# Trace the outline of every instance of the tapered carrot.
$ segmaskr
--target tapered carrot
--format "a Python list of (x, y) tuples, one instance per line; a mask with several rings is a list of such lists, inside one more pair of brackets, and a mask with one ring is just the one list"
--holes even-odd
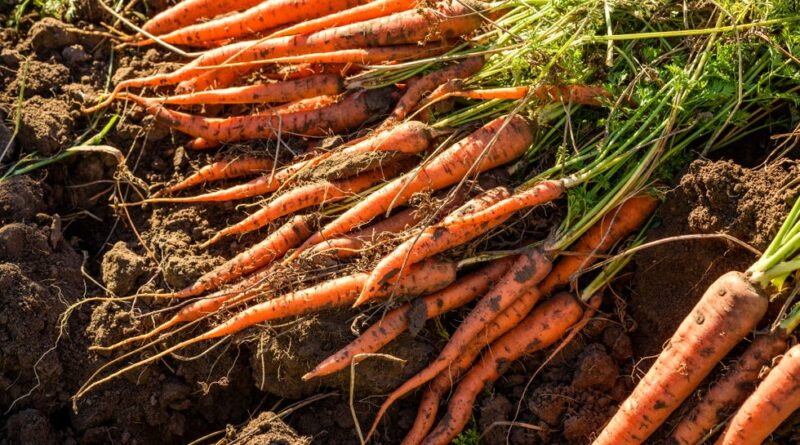
[[(181, 349), (206, 340), (232, 335), (261, 322), (305, 314), (324, 309), (351, 305), (357, 296), (366, 277), (363, 272), (328, 281), (310, 288), (290, 293), (251, 307), (204, 333), (166, 349), (98, 380), (85, 382), (72, 399), (76, 402), (92, 389), (136, 368), (152, 362)], [(434, 292), (445, 287), (454, 281), (456, 276), (456, 264), (451, 262), (430, 260), (416, 266), (414, 273), (408, 275), (399, 287), (402, 295), (415, 296)]]
[(346, 10), (331, 14), (315, 19), (305, 21), (282, 29), (269, 35), (271, 38), (301, 34), (306, 34), (322, 30), (333, 27), (346, 25), (389, 15), (393, 13), (409, 10), (419, 4), (420, 0), (375, 0), (363, 5), (356, 6)]
[(513, 259), (510, 258), (496, 261), (490, 265), (461, 278), (452, 285), (445, 289), (400, 307), (389, 312), (364, 332), (355, 340), (319, 364), (310, 372), (303, 376), (303, 381), (327, 375), (345, 368), (349, 365), (352, 358), (360, 354), (376, 352), (407, 329), (409, 325), (411, 311), (417, 314), (422, 313), (427, 320), (443, 313), (464, 305), (488, 291), (492, 285), (498, 281), (510, 266)]
[(681, 421), (670, 436), (669, 444), (693, 445), (697, 444), (731, 413), (740, 405), (754, 389), (763, 368), (770, 365), (774, 357), (782, 353), (787, 348), (787, 336), (784, 331), (780, 330), (758, 336), (721, 380), (713, 384), (709, 390), (691, 412), (683, 417)]
[[(200, 43), (238, 37), (273, 28), (280, 25), (321, 17), (368, 2), (368, 0), (327, 0), (323, 2), (316, 0), (271, 0), (262, 2), (246, 10), (213, 20), (180, 28), (169, 33), (159, 36), (162, 41), (173, 44), (192, 46), (196, 41)], [(154, 42), (145, 39), (138, 45), (146, 45)]]
[(125, 88), (153, 87), (174, 84), (190, 79), (206, 71), (205, 67), (293, 55), (311, 54), (346, 49), (412, 44), (422, 41), (431, 42), (457, 38), (473, 31), (482, 24), (482, 17), (477, 11), (483, 8), (474, 0), (449, 0), (436, 4), (435, 8), (420, 8), (366, 21), (325, 30), (307, 35), (281, 37), (264, 41), (244, 41), (209, 51), (174, 72), (120, 82), (105, 100), (84, 112), (93, 112), (108, 105)]
[[(583, 85), (541, 85), (534, 90), (533, 95), (541, 101), (569, 103), (579, 105), (598, 106), (602, 105), (601, 97), (607, 99), (611, 97), (609, 92), (602, 87)], [(446, 88), (439, 89), (426, 98), (424, 105), (443, 100), (452, 97), (457, 97), (481, 100), (492, 100), (496, 99), (509, 100), (517, 100), (526, 97), (530, 90), (530, 86), (524, 86), (474, 90), (459, 90), (457, 83), (448, 83)]]
[(453, 363), (457, 358), (476, 338), (485, 328), (487, 323), (493, 320), (510, 306), (523, 294), (536, 291), (536, 286), (551, 269), (551, 261), (541, 250), (529, 248), (517, 257), (514, 263), (507, 271), (502, 278), (487, 294), (483, 296), (451, 337), (448, 343), (433, 362), (390, 394), (381, 406), (367, 436), (371, 436), (388, 408), (397, 400), (435, 377)]
[(156, 100), (143, 98), (130, 94), (126, 96), (142, 106), (160, 122), (177, 130), (195, 137), (201, 137), (212, 141), (229, 142), (253, 139), (275, 139), (279, 134), (294, 135), (318, 136), (333, 132), (339, 132), (358, 127), (369, 119), (384, 112), (393, 101), (394, 88), (387, 88), (346, 95), (335, 104), (308, 111), (221, 118), (208, 118), (167, 109)]
[(289, 215), (306, 208), (317, 206), (341, 200), (363, 191), (387, 179), (408, 168), (410, 164), (405, 162), (396, 162), (351, 178), (335, 181), (321, 181), (292, 189), (271, 201), (262, 208), (245, 219), (218, 232), (202, 246), (205, 247), (218, 241), (226, 236), (245, 233), (258, 229), (283, 216)]
[(233, 11), (242, 10), (258, 4), (265, 0), (183, 0), (177, 4), (161, 12), (146, 22), (142, 27), (145, 31), (158, 36), (191, 24), (202, 18), (211, 18), (221, 14)]
[(349, 64), (331, 64), (309, 63), (300, 63), (298, 64), (288, 65), (279, 67), (276, 71), (264, 73), (264, 77), (271, 80), (286, 81), (299, 79), (315, 75), (329, 74), (338, 75), (343, 77), (353, 74), (357, 70), (355, 65)]
[(744, 274), (737, 272), (729, 272), (719, 278), (710, 286), (697, 304), (681, 324), (662, 353), (594, 442), (595, 445), (615, 445), (638, 444), (646, 440), (691, 393), (722, 358), (748, 333), (753, 329), (766, 312), (768, 300), (761, 290), (754, 287)]
[(244, 157), (238, 159), (217, 161), (201, 168), (197, 171), (176, 184), (163, 189), (153, 196), (155, 197), (164, 194), (170, 194), (191, 187), (208, 182), (239, 177), (256, 173), (262, 173), (266, 171), (270, 171), (273, 167), (273, 162), (265, 158)]
[(415, 194), (420, 192), (441, 189), (459, 182), (470, 172), (476, 174), (506, 163), (522, 155), (533, 141), (533, 133), (527, 120), (515, 114), (512, 118), (499, 117), (451, 146), (417, 170), (411, 172), (393, 181), (370, 195), (321, 229), (305, 242), (288, 260), (293, 260), (304, 250), (326, 239), (341, 235), (387, 211), (393, 206), (403, 205)]
[(575, 323), (580, 319), (583, 313), (583, 307), (577, 299), (568, 293), (560, 293), (538, 306), (522, 323), (493, 342), (484, 358), (471, 368), (459, 384), (448, 405), (448, 413), (441, 422), (425, 439), (422, 443), (426, 445), (447, 444), (459, 433), (468, 422), (477, 396), (484, 388), (498, 379), (512, 363), (523, 355), (546, 348), (554, 343)]
[(794, 412), (800, 409), (800, 343), (791, 348), (745, 401), (730, 421), (729, 425), (715, 444), (720, 445), (758, 445), (765, 441), (775, 429), (788, 418)]

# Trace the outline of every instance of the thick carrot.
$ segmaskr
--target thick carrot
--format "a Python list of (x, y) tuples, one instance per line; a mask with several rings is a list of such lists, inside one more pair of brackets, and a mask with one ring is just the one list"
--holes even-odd
[(558, 340), (583, 314), (583, 308), (580, 302), (569, 293), (559, 293), (540, 305), (523, 321), (513, 329), (492, 343), (487, 353), (464, 377), (451, 397), (447, 414), (440, 423), (422, 443), (426, 445), (447, 444), (459, 433), (468, 422), (477, 396), (485, 387), (491, 384), (507, 370), (511, 363), (525, 354), (547, 348)]
[(244, 157), (238, 159), (217, 161), (201, 168), (197, 171), (176, 184), (165, 188), (158, 192), (154, 197), (164, 194), (170, 194), (191, 187), (208, 182), (239, 177), (256, 173), (262, 173), (266, 171), (270, 171), (273, 167), (273, 163), (270, 159), (262, 158)]
[(475, 10), (481, 10), (480, 4), (474, 0), (449, 0), (437, 4), (435, 8), (420, 8), (366, 21), (325, 30), (307, 35), (281, 37), (264, 41), (244, 41), (209, 51), (174, 72), (127, 80), (119, 83), (104, 101), (84, 111), (93, 112), (106, 106), (125, 88), (153, 87), (174, 84), (190, 79), (204, 73), (208, 67), (286, 56), (318, 53), (347, 49), (357, 49), (370, 47), (414, 44), (421, 41), (432, 42), (457, 38), (473, 31), (482, 24), (482, 16)]
[[(456, 232), (435, 226), (427, 228), (421, 233), (413, 236), (398, 246), (379, 261), (370, 274), (370, 278), (356, 304), (361, 304), (369, 300), (384, 289), (391, 286), (403, 273), (405, 267), (442, 252), (453, 246), (463, 244), (500, 225), (507, 220), (510, 215), (504, 216), (479, 227), (473, 226), (466, 230)], [(497, 187), (477, 197), (471, 202), (466, 204), (464, 209), (459, 209), (447, 218), (469, 213), (489, 206), (509, 196), (510, 193), (506, 187)]]
[(127, 94), (129, 98), (141, 105), (160, 122), (189, 135), (214, 141), (227, 142), (255, 139), (276, 139), (279, 134), (313, 136), (318, 136), (333, 132), (337, 133), (357, 127), (374, 116), (382, 114), (393, 101), (395, 90), (391, 88), (383, 88), (344, 96), (335, 104), (316, 109), (285, 113), (230, 117), (226, 118), (210, 118), (188, 114), (164, 108), (158, 101)]
[(493, 320), (510, 306), (523, 294), (536, 290), (536, 286), (551, 269), (551, 261), (541, 250), (529, 248), (518, 256), (503, 277), (487, 294), (483, 296), (454, 333), (448, 343), (433, 362), (390, 394), (386, 401), (381, 405), (368, 435), (372, 435), (386, 410), (397, 400), (435, 377), (453, 363), (486, 328), (487, 324)]
[(197, 92), (152, 99), (165, 104), (182, 105), (205, 104), (238, 104), (261, 103), (280, 103), (312, 98), (320, 96), (327, 96), (341, 94), (344, 90), (343, 82), (340, 76), (328, 74), (310, 76), (305, 78), (283, 82), (269, 83)]
[(800, 344), (791, 348), (745, 401), (731, 420), (727, 428), (717, 442), (717, 445), (757, 445), (765, 441), (776, 428), (782, 423), (794, 412), (800, 409)]
[(303, 381), (327, 375), (345, 368), (349, 365), (352, 358), (359, 354), (376, 352), (406, 330), (409, 325), (412, 311), (416, 314), (424, 314), (424, 319), (429, 319), (466, 304), (489, 290), (491, 286), (499, 280), (510, 266), (513, 259), (510, 258), (496, 261), (490, 265), (461, 278), (452, 285), (438, 292), (404, 305), (387, 313), (377, 322), (371, 326), (355, 340), (316, 366), (315, 369), (303, 376)]
[(698, 443), (743, 402), (755, 387), (762, 369), (770, 365), (773, 358), (785, 351), (787, 344), (787, 337), (784, 331), (781, 330), (758, 336), (724, 377), (713, 385), (689, 414), (684, 416), (670, 437), (668, 444), (694, 445)]
[(613, 445), (638, 444), (646, 440), (691, 393), (725, 355), (747, 334), (752, 331), (767, 310), (768, 300), (760, 289), (753, 286), (744, 274), (737, 272), (729, 272), (717, 279), (708, 289), (679, 327), (662, 353), (594, 442), (595, 445)]
[(188, 0), (184, 0), (171, 7), (161, 12), (146, 22), (142, 27), (145, 31), (158, 36), (191, 24), (202, 18), (211, 18), (220, 14), (249, 8), (260, 3), (265, 0)]
[(396, 162), (351, 178), (335, 181), (324, 181), (313, 183), (293, 189), (271, 201), (259, 210), (241, 221), (218, 232), (202, 246), (205, 247), (218, 241), (228, 235), (246, 233), (258, 229), (283, 216), (289, 215), (306, 208), (338, 201), (354, 195), (367, 189), (387, 179), (408, 168), (410, 164), (403, 162)]
[[(451, 146), (417, 170), (411, 172), (393, 181), (370, 195), (321, 229), (310, 238), (288, 260), (294, 259), (304, 250), (326, 239), (341, 235), (387, 211), (393, 206), (403, 205), (416, 193), (441, 189), (459, 182), (471, 171), (474, 175), (506, 163), (520, 156), (533, 143), (533, 134), (528, 121), (517, 115), (510, 118), (499, 117)], [(489, 145), (493, 139), (495, 144)]]
[(356, 6), (346, 10), (324, 16), (316, 19), (310, 20), (290, 26), (271, 34), (271, 38), (301, 34), (306, 34), (330, 28), (359, 22), (367, 20), (386, 16), (396, 12), (406, 11), (416, 6), (421, 1), (417, 0), (375, 0), (363, 5)]

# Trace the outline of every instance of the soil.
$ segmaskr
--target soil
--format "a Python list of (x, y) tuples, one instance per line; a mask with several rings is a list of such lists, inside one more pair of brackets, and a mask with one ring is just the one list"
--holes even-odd
[[(94, 371), (118, 355), (89, 351), (91, 345), (107, 345), (148, 330), (164, 319), (163, 304), (145, 299), (114, 301), (100, 299), (72, 306), (88, 296), (175, 291), (260, 239), (257, 232), (204, 249), (197, 246), (225, 225), (254, 210), (249, 204), (117, 206), (121, 201), (137, 201), (148, 186), (170, 182), (217, 157), (267, 150), (283, 158), (291, 155), (262, 142), (226, 147), (221, 155), (184, 150), (185, 138), (155, 124), (139, 110), (127, 108), (115, 130), (103, 141), (126, 154), (126, 169), (119, 168), (114, 157), (99, 153), (80, 154), (26, 176), (0, 182), (0, 384), (0, 444), (187, 443), (206, 436), (204, 443), (239, 444), (359, 444), (349, 400), (350, 370), (306, 383), (300, 377), (382, 315), (379, 307), (365, 317), (352, 310), (329, 311), (287, 323), (250, 329), (206, 352), (208, 345), (189, 348), (94, 390), (73, 409), (71, 398)], [(585, 444), (634, 386), (633, 375), (640, 375), (703, 291), (723, 271), (746, 268), (755, 258), (748, 250), (719, 239), (675, 241), (644, 251), (610, 289), (601, 313), (575, 340), (552, 358), (549, 350), (521, 359), (489, 390), (481, 394), (471, 429), (486, 444)], [(34, 153), (49, 156), (74, 143), (91, 122), (79, 109), (103, 91), (110, 72), (112, 83), (144, 73), (171, 70), (175, 60), (154, 49), (118, 51), (111, 62), (110, 42), (98, 34), (101, 21), (112, 23), (92, 1), (77, 2), (78, 20), (74, 27), (53, 19), (26, 15), (18, 31), (6, 27), (0, 34), (0, 150), (11, 137), (20, 88), (24, 82), (19, 132), (7, 156), (12, 160)], [(800, 173), (800, 165), (793, 160), (759, 166), (765, 155), (748, 145), (719, 159), (693, 162), (676, 183), (665, 185), (667, 199), (659, 211), (660, 224), (649, 233), (650, 240), (678, 235), (726, 233), (760, 250), (766, 246), (797, 192), (796, 185), (781, 189)], [(355, 366), (352, 410), (365, 429), (382, 397), (430, 361), (465, 314), (466, 308), (427, 323), (421, 322), (381, 351), (400, 360), (372, 357)], [(382, 424), (373, 443), (398, 444), (414, 419), (418, 394), (399, 401)], [(490, 241), (495, 248), (517, 245), (520, 236), (545, 236), (556, 218), (550, 208), (532, 214)], [(368, 157), (326, 164), (325, 177), (336, 178), (381, 159)], [(150, 356), (155, 349), (136, 351), (128, 346), (131, 361)], [(320, 280), (342, 271), (327, 267), (318, 270)], [(274, 288), (289, 284), (294, 276), (287, 274)], [(437, 201), (420, 203), (420, 207), (435, 210)]]

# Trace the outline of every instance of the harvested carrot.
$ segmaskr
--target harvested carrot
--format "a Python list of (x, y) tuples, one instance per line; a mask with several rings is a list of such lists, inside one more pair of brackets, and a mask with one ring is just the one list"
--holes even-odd
[[(533, 95), (541, 101), (570, 103), (579, 105), (598, 106), (602, 105), (601, 97), (607, 99), (611, 97), (610, 93), (602, 87), (583, 85), (542, 85), (534, 90)], [(476, 90), (460, 90), (457, 83), (449, 83), (443, 88), (439, 89), (426, 98), (425, 105), (452, 97), (457, 97), (481, 100), (517, 100), (525, 97), (529, 94), (530, 86), (524, 86)]]
[(217, 161), (209, 165), (203, 167), (194, 173), (178, 183), (163, 189), (153, 197), (163, 194), (170, 194), (191, 187), (208, 182), (239, 177), (256, 173), (261, 173), (273, 169), (273, 164), (271, 160), (264, 158), (243, 157), (238, 159)]
[(177, 4), (161, 12), (146, 22), (142, 27), (145, 31), (158, 36), (191, 24), (202, 18), (211, 18), (220, 14), (249, 8), (260, 3), (265, 0), (242, 0), (230, 1), (208, 0), (183, 0)]
[(280, 134), (315, 136), (323, 135), (329, 132), (340, 132), (357, 127), (376, 115), (382, 114), (393, 101), (394, 88), (383, 88), (355, 94), (348, 94), (335, 104), (312, 110), (283, 113), (223, 118), (210, 118), (188, 114), (164, 108), (157, 100), (142, 98), (128, 93), (127, 97), (146, 108), (158, 121), (189, 135), (214, 141), (227, 142), (254, 139), (274, 139)]
[(264, 77), (271, 80), (286, 81), (299, 79), (315, 75), (329, 74), (338, 75), (342, 77), (353, 74), (357, 70), (353, 64), (330, 64), (308, 63), (300, 63), (291, 65), (281, 66), (277, 71), (264, 73)]
[(396, 12), (406, 11), (416, 6), (420, 0), (375, 0), (363, 5), (356, 6), (346, 10), (331, 14), (315, 19), (305, 21), (285, 28), (269, 35), (270, 39), (271, 38), (300, 34), (306, 34), (330, 28), (359, 22), (367, 20), (386, 16)]
[(646, 440), (691, 393), (725, 355), (748, 333), (753, 330), (766, 311), (768, 300), (762, 291), (753, 286), (744, 274), (730, 271), (715, 281), (681, 324), (659, 357), (594, 442), (595, 445), (612, 445), (638, 444)]
[(316, 366), (315, 369), (303, 376), (303, 381), (327, 375), (345, 368), (349, 365), (352, 358), (359, 354), (376, 352), (407, 329), (410, 322), (410, 312), (423, 313), (426, 320), (466, 304), (489, 290), (491, 286), (499, 280), (510, 266), (512, 258), (495, 261), (490, 265), (459, 279), (452, 285), (438, 292), (404, 305), (389, 312), (352, 342)]
[[(398, 178), (370, 195), (321, 229), (305, 242), (288, 260), (293, 260), (304, 250), (326, 239), (342, 235), (387, 211), (393, 206), (403, 205), (416, 193), (440, 189), (462, 181), (470, 171), (475, 174), (485, 171), (506, 163), (520, 156), (533, 142), (533, 133), (527, 120), (515, 114), (512, 118), (499, 117), (453, 145), (418, 169)], [(495, 140), (495, 144), (489, 145), (491, 140)]]
[(791, 348), (745, 401), (730, 421), (729, 425), (715, 444), (719, 445), (757, 445), (767, 440), (771, 433), (794, 412), (800, 409), (800, 344)]
[(723, 378), (714, 384), (690, 413), (684, 417), (670, 436), (670, 444), (693, 445), (698, 443), (741, 404), (753, 390), (763, 368), (770, 365), (774, 357), (782, 353), (787, 348), (787, 336), (783, 330), (758, 336), (742, 355), (738, 361), (727, 373)]
[(401, 172), (409, 167), (409, 163), (403, 162), (398, 162), (365, 173), (352, 178), (335, 181), (324, 181), (313, 183), (293, 189), (271, 201), (261, 209), (243, 220), (218, 232), (202, 246), (206, 247), (229, 235), (246, 233), (258, 229), (283, 216), (289, 215), (306, 208), (317, 206), (341, 200), (363, 191)]
[(553, 344), (574, 324), (583, 316), (583, 307), (577, 299), (568, 293), (559, 293), (540, 305), (521, 323), (501, 337), (490, 346), (491, 352), (468, 371), (453, 394), (448, 405), (448, 412), (437, 427), (421, 442), (426, 445), (447, 444), (462, 430), (471, 417), (475, 399), (480, 392), (502, 375), (511, 363), (525, 354), (543, 349)]
[(192, 150), (200, 151), (204, 151), (214, 149), (220, 147), (221, 143), (199, 137), (194, 139), (187, 143), (186, 147)]

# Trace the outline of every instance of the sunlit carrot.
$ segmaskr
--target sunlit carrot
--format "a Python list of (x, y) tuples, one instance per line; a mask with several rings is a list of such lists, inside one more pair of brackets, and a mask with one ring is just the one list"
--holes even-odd
[(419, 4), (420, 0), (375, 0), (365, 4), (315, 19), (305, 21), (285, 28), (273, 33), (269, 37), (277, 37), (311, 33), (333, 27), (360, 22), (367, 20), (386, 16), (396, 12), (404, 11), (412, 8)]
[(163, 189), (153, 196), (156, 197), (162, 194), (170, 194), (191, 187), (208, 182), (239, 177), (247, 175), (269, 171), (273, 168), (273, 163), (270, 159), (249, 157), (237, 158), (239, 159), (217, 161), (201, 168), (196, 172), (177, 183)]

